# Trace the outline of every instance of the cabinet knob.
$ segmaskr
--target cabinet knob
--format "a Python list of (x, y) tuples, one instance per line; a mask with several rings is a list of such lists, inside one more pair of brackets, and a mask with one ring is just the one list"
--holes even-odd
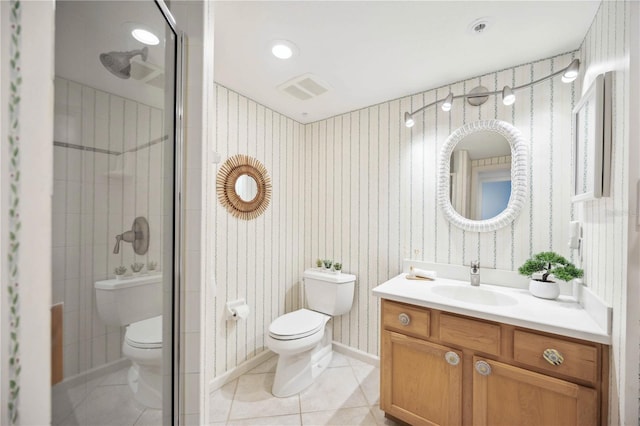
[(401, 313), (400, 315), (399, 313), (398, 319), (402, 325), (406, 326), (410, 324), (411, 320), (409, 315), (405, 313)]
[(445, 353), (445, 359), (447, 363), (454, 366), (459, 364), (460, 360), (460, 356), (456, 353), (451, 351)]
[(543, 357), (546, 361), (552, 365), (557, 366), (561, 365), (563, 363), (564, 359), (562, 355), (558, 350), (549, 348), (543, 351)]
[(491, 374), (491, 367), (487, 362), (483, 361), (477, 361), (475, 364), (475, 368), (476, 370), (480, 375), (487, 376)]

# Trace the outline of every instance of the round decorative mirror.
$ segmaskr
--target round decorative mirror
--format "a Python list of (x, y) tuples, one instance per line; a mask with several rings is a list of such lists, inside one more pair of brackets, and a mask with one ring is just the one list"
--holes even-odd
[(483, 232), (496, 230), (508, 225), (517, 217), (525, 201), (526, 191), (528, 148), (520, 132), (511, 124), (498, 120), (485, 120), (466, 124), (455, 131), (446, 140), (440, 154), (438, 185), (438, 202), (448, 220), (457, 227), (470, 231)]
[(246, 202), (250, 202), (254, 200), (258, 193), (258, 188), (256, 180), (252, 176), (248, 174), (244, 174), (239, 176), (236, 181), (234, 189), (236, 193), (242, 201)]
[(270, 202), (272, 186), (271, 181), (266, 169), (261, 162), (254, 158), (246, 155), (236, 155), (226, 160), (217, 174), (217, 192), (220, 203), (234, 216), (245, 220), (251, 220), (261, 215), (267, 208)]

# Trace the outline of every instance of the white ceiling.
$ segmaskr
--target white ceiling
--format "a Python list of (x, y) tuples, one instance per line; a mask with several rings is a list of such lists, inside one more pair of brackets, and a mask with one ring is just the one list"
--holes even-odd
[[(600, 1), (290, 1), (216, 1), (215, 6), (215, 81), (303, 123), (307, 123), (486, 73), (578, 49), (597, 11)], [(276, 89), (283, 82), (306, 73), (312, 73), (331, 87), (330, 91), (312, 99), (301, 101)], [(298, 47), (300, 53), (288, 60), (280, 60), (270, 54), (270, 42), (278, 39), (290, 40)], [(479, 36), (468, 31), (469, 24), (480, 17), (488, 17), (490, 26)]]
[[(164, 69), (167, 26), (157, 6), (151, 1), (58, 1), (56, 3), (56, 13), (55, 72), (57, 76), (90, 86), (101, 90), (161, 108), (164, 108), (164, 91), (133, 78), (125, 80), (112, 75), (100, 62), (99, 54), (114, 51), (121, 52), (140, 49), (145, 46), (131, 37), (131, 30), (141, 24), (156, 34), (162, 40), (158, 46), (149, 46), (148, 57), (146, 63), (160, 70)], [(140, 60), (138, 55), (133, 61)]]

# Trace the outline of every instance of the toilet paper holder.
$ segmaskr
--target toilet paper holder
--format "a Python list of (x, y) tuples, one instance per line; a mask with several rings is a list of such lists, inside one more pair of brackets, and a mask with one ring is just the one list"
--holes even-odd
[(227, 320), (235, 320), (244, 319), (248, 315), (249, 309), (248, 305), (246, 303), (245, 299), (241, 298), (241, 299), (226, 302)]

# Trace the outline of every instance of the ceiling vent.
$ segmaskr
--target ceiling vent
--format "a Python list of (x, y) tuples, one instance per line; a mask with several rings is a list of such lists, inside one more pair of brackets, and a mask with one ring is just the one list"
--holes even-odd
[(306, 100), (314, 98), (321, 95), (329, 90), (329, 85), (320, 80), (314, 75), (308, 73), (294, 78), (278, 86), (278, 89), (300, 100)]

